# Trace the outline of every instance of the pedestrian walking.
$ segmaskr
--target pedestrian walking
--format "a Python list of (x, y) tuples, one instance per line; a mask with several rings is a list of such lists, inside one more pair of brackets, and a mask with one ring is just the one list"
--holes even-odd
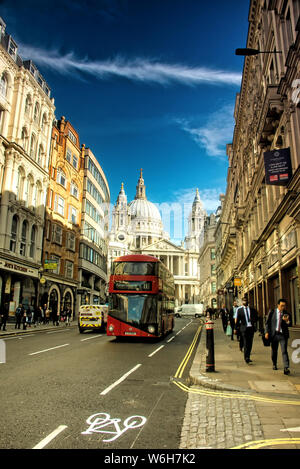
[(26, 314), (27, 314), (27, 321), (26, 321), (29, 327), (31, 327), (32, 319), (32, 313), (31, 308), (32, 307), (28, 306)]
[(206, 312), (206, 317), (211, 319), (215, 318), (212, 316), (214, 316), (214, 312), (212, 308), (208, 306), (206, 309), (205, 314)]
[(26, 330), (27, 324), (27, 314), (24, 308), (23, 309), (22, 321), (23, 325), (23, 330)]
[(288, 345), (289, 332), (289, 328), (292, 324), (292, 318), (291, 314), (286, 311), (286, 299), (279, 299), (277, 307), (270, 311), (266, 323), (265, 334), (265, 338), (270, 340), (271, 344), (271, 356), (274, 370), (278, 370), (277, 365), (278, 347), (280, 343), (282, 353), (282, 357), (284, 369), (284, 374), (290, 374), (289, 365), (289, 359), (287, 347)]
[(42, 309), (41, 307), (37, 307), (35, 313), (35, 326), (39, 326), (41, 324), (42, 318)]
[(72, 309), (69, 307), (66, 312), (66, 326), (70, 326), (71, 325), (72, 315)]
[(236, 300), (235, 300), (232, 307), (229, 311), (228, 316), (228, 325), (230, 325), (231, 329), (231, 340), (234, 340), (235, 319), (235, 316), (234, 318), (237, 308), (237, 304)]
[(62, 310), (61, 312), (60, 319), (61, 322), (66, 322), (67, 313), (66, 310)]
[(220, 308), (220, 312), (223, 328), (225, 334), (226, 332), (226, 331), (228, 320), (228, 311), (225, 305), (226, 304), (223, 304), (221, 310)]
[(15, 312), (15, 317), (16, 321), (15, 324), (15, 329), (20, 329), (21, 321), (23, 317), (24, 311), (23, 305), (21, 304), (20, 303)]
[(249, 306), (247, 296), (242, 299), (243, 306), (240, 306), (237, 311), (237, 316), (235, 324), (236, 328), (239, 328), (243, 340), (244, 356), (245, 362), (249, 364), (252, 360), (250, 358), (253, 342), (254, 333), (256, 332), (257, 328), (258, 315), (255, 308)]
[(46, 306), (45, 313), (45, 324), (49, 324), (50, 320), (50, 318), (51, 312), (49, 308), (47, 308), (47, 305), (43, 305)]
[(41, 310), (42, 320), (43, 324), (46, 324), (47, 318), (46, 319), (46, 314), (47, 308), (48, 310), (47, 304), (43, 304), (45, 305), (41, 306)]
[(9, 307), (8, 303), (5, 303), (3, 309), (3, 310), (0, 314), (0, 330), (3, 329), (3, 331), (6, 331), (6, 325), (8, 317), (8, 311)]
[[(229, 316), (230, 324), (232, 328), (233, 333), (232, 336), (232, 340), (234, 340), (234, 331), (236, 330), (237, 341), (239, 341), (240, 343), (241, 334), (240, 336), (240, 331), (235, 329), (235, 322), (237, 315), (238, 305), (238, 301), (236, 300), (233, 301), (233, 305), (231, 308), (229, 312)], [(240, 349), (244, 348), (242, 346), (241, 348), (241, 343), (240, 344)]]
[(52, 309), (52, 317), (53, 325), (59, 326), (58, 315), (57, 307), (54, 306)]

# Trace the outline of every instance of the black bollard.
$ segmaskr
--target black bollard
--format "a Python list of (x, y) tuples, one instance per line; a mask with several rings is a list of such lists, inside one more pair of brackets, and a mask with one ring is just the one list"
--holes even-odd
[(214, 372), (215, 370), (214, 348), (214, 323), (209, 317), (206, 321), (206, 372)]

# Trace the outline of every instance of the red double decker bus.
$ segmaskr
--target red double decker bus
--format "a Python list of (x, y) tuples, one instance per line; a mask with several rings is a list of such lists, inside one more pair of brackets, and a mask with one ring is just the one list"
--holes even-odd
[(127, 255), (115, 259), (112, 264), (112, 270), (109, 282), (109, 308), (107, 322), (107, 335), (118, 336), (162, 337), (173, 330), (174, 324), (175, 289), (173, 276), (170, 272), (160, 260), (154, 257), (146, 255)]

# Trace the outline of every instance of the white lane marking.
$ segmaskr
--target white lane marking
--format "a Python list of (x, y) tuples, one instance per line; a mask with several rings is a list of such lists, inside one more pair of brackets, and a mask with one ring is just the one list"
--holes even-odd
[(80, 340), (83, 341), (84, 341), (96, 338), (103, 337), (103, 333), (102, 335), (97, 335), (83, 339)]
[(43, 448), (60, 433), (68, 427), (65, 425), (60, 425), (59, 427), (46, 437), (39, 443), (35, 446), (34, 445), (33, 449), (41, 449)]
[(167, 340), (168, 343), (175, 339), (175, 336), (172, 336), (171, 338)]
[(115, 387), (123, 381), (131, 374), (141, 366), (141, 364), (139, 364), (137, 365), (125, 374), (118, 380), (103, 391), (99, 394), (101, 395), (105, 395)]
[(46, 352), (52, 350), (56, 349), (70, 345), (71, 344), (65, 344), (58, 346), (47, 349), (46, 349), (32, 353), (28, 354), (31, 355), (35, 355), (37, 354)]
[(281, 429), (279, 430), (282, 432), (300, 432), (300, 427), (291, 427), (293, 428)]
[(155, 350), (155, 351), (148, 355), (148, 357), (151, 357), (164, 347), (166, 346), (164, 345), (161, 346)]
[(51, 334), (65, 332), (70, 332), (70, 329), (66, 329), (64, 330), (56, 331), (46, 332), (46, 334)]
[(0, 363), (6, 363), (6, 343), (2, 340), (0, 340)]
[(182, 329), (180, 330), (176, 333), (176, 336), (180, 334), (182, 331)]

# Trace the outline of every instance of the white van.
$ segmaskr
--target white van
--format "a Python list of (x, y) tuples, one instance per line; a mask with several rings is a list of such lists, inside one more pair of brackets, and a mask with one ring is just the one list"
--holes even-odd
[(189, 316), (196, 317), (194, 318), (200, 317), (204, 315), (204, 306), (201, 302), (200, 304), (184, 304), (177, 308), (175, 308), (175, 317)]
[(107, 323), (108, 305), (81, 305), (79, 310), (78, 319), (78, 324), (79, 332), (82, 333), (86, 330), (91, 330), (95, 329), (100, 330), (105, 330)]

